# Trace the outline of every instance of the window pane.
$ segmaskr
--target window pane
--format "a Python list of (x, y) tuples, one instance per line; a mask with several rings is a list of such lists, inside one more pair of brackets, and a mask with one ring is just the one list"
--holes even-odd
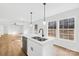
[(52, 29), (54, 28), (54, 22), (49, 22), (48, 25), (49, 28)]
[(65, 32), (64, 31), (64, 30), (60, 30), (60, 34)]
[(69, 40), (73, 40), (74, 39), (74, 35), (69, 35)]
[(64, 28), (68, 28), (68, 21), (69, 23), (68, 19), (65, 19), (64, 22)]
[(64, 34), (67, 35), (69, 34), (69, 30), (64, 29)]
[(56, 29), (56, 21), (54, 21), (53, 24), (54, 29)]
[(59, 24), (61, 25), (58, 27), (63, 28), (64, 26), (64, 20), (61, 20)]
[(69, 34), (74, 34), (74, 30), (69, 30)]
[(69, 39), (69, 35), (65, 35), (64, 33), (64, 39)]
[(69, 19), (69, 28), (74, 28), (74, 18), (70, 18), (72, 19)]

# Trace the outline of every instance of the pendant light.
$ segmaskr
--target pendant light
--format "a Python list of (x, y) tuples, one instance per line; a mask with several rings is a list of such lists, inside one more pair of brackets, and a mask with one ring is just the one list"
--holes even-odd
[(32, 12), (30, 12), (30, 18), (31, 20), (30, 25), (32, 28)]
[(46, 23), (46, 19), (45, 16), (46, 18), (45, 13), (45, 9), (46, 3), (43, 3), (44, 7), (44, 18), (43, 25), (47, 24)]

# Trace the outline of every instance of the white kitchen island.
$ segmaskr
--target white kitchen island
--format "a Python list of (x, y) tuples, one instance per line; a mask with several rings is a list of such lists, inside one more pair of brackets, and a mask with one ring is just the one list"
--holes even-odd
[(27, 41), (27, 55), (30, 56), (53, 56), (54, 55), (53, 44), (53, 40), (52, 39), (48, 39), (48, 37), (46, 41), (39, 41), (35, 39), (31, 38), (34, 36), (24, 35), (26, 34), (22, 35), (28, 38)]

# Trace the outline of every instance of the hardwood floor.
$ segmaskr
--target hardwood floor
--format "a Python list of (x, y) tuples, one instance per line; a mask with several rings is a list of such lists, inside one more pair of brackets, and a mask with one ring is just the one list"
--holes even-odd
[[(19, 35), (10, 35), (4, 34), (6, 35), (2, 35), (0, 38), (0, 56), (26, 56), (21, 47), (22, 47), (21, 44), (22, 46), (22, 42)], [(55, 45), (54, 46), (54, 50), (55, 48), (54, 55), (55, 56), (79, 56), (79, 52), (72, 51), (62, 47)], [(57, 51), (58, 51), (58, 52), (57, 53)]]
[(21, 37), (17, 35), (13, 36), (15, 35), (10, 35), (4, 34), (6, 35), (2, 35), (0, 38), (0, 56), (25, 56), (25, 53), (23, 52), (21, 47), (23, 46), (21, 46), (22, 42), (20, 38)]
[(73, 51), (60, 46), (56, 45), (54, 45), (54, 50), (55, 48), (54, 55), (57, 56), (79, 56), (79, 52)]

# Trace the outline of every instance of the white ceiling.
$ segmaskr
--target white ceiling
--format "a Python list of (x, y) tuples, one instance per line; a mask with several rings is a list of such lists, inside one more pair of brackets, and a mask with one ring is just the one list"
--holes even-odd
[[(9, 21), (16, 21), (14, 22), (18, 21), (22, 22), (20, 21), (29, 22), (30, 20), (30, 13), (32, 10), (33, 14), (33, 21), (38, 20), (43, 18), (43, 4), (41, 3), (0, 3), (0, 21), (4, 21), (2, 22), (6, 21), (4, 22)], [(47, 3), (46, 6), (46, 17), (48, 17), (58, 13), (66, 11), (71, 9), (78, 8), (79, 6), (79, 4), (77, 3)]]

